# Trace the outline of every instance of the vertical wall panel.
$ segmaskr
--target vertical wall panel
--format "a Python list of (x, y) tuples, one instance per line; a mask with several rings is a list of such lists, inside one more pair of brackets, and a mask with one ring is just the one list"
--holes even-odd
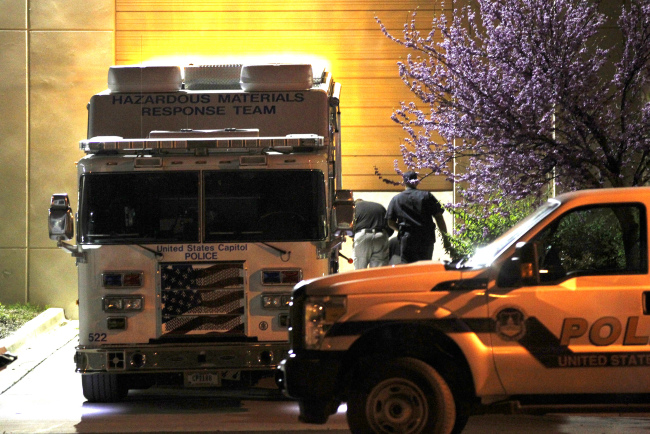
[(7, 304), (16, 303), (23, 303), (27, 301), (26, 269), (27, 265), (27, 217), (26, 213), (27, 167), (26, 159), (27, 125), (27, 40), (27, 0), (0, 0), (0, 89), (0, 159), (2, 165), (0, 171), (0, 200), (3, 210), (3, 223), (0, 227), (0, 302)]
[(0, 201), (3, 211), (3, 223), (0, 227), (0, 248), (26, 248), (26, 185), (27, 181), (26, 162), (27, 118), (27, 68), (26, 63), (27, 37), (25, 31), (8, 31), (0, 30), (0, 88), (0, 112), (2, 116), (0, 123), (0, 159), (2, 166), (0, 173)]
[(15, 30), (26, 30), (27, 24), (27, 0), (0, 0), (0, 24), (0, 30), (6, 30), (10, 29)]
[[(25, 61), (27, 46), (26, 29), (21, 30), (0, 30), (0, 96), (0, 112), (2, 116), (0, 123), (0, 160), (2, 164), (0, 171), (0, 201), (3, 211), (3, 223), (0, 228), (0, 302), (7, 304), (27, 302), (26, 279), (27, 245), (26, 234), (27, 225), (26, 206), (26, 150), (25, 145), (27, 138), (27, 70)], [(13, 2), (16, 15), (11, 19), (5, 16), (0, 22), (7, 25), (12, 22), (15, 27), (25, 26), (24, 3)]]
[[(73, 31), (81, 30), (86, 31), (90, 29), (95, 30), (107, 30), (112, 32), (114, 28), (114, 19), (115, 11), (113, 1), (105, 0), (29, 0), (30, 26), (32, 30), (51, 30), (60, 31), (64, 30)], [(92, 41), (88, 41), (86, 47), (92, 47)]]

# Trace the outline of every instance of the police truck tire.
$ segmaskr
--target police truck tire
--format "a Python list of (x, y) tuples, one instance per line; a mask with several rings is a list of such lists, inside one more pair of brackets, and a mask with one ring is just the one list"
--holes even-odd
[(392, 433), (413, 434), (423, 433), (440, 434), (449, 434), (455, 426), (456, 412), (453, 394), (442, 376), (431, 366), (420, 360), (412, 358), (399, 358), (379, 365), (357, 384), (351, 391), (348, 402), (347, 419), (352, 433)]
[(299, 407), (300, 412), (299, 416), (299, 420), (304, 423), (317, 424), (325, 424), (331, 414), (330, 407), (326, 401), (320, 400), (299, 400)]
[(98, 373), (100, 374), (82, 374), (82, 388), (84, 396), (89, 402), (117, 402), (122, 400), (128, 395), (128, 387), (124, 377), (114, 374)]

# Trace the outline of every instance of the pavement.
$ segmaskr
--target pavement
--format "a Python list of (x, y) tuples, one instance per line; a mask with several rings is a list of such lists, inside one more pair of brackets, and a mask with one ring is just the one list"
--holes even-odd
[[(62, 309), (50, 309), (27, 324), (18, 332), (0, 341), (0, 352), (5, 349), (19, 357), (0, 372), (0, 433), (36, 433), (183, 432), (211, 432), (245, 434), (259, 434), (263, 432), (294, 432), (320, 434), (349, 432), (344, 412), (340, 412), (330, 418), (326, 426), (297, 424), (297, 403), (279, 400), (247, 400), (228, 406), (229, 400), (196, 392), (176, 391), (171, 396), (168, 391), (135, 391), (126, 403), (108, 404), (94, 404), (86, 402), (81, 392), (81, 383), (76, 376), (73, 359), (74, 348), (78, 343), (78, 322), (65, 319)], [(464, 432), (468, 434), (490, 434), (497, 432), (503, 434), (538, 433), (589, 434), (650, 433), (650, 413), (636, 413), (622, 414), (613, 412), (604, 414), (490, 415), (472, 416)]]
[(45, 311), (27, 323), (17, 331), (4, 339), (0, 340), (0, 354), (8, 353), (18, 357), (13, 362), (0, 371), (0, 396), (7, 391), (59, 349), (78, 337), (78, 320), (67, 320), (64, 315), (63, 308), (50, 308)]

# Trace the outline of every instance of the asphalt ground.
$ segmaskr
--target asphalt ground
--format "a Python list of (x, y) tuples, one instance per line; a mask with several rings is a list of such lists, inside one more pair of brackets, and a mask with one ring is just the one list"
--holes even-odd
[[(297, 404), (289, 401), (242, 401), (232, 408), (215, 406), (223, 400), (181, 390), (176, 397), (169, 397), (169, 391), (144, 391), (131, 395), (127, 401), (110, 407), (111, 413), (105, 413), (106, 406), (85, 403), (76, 377), (72, 355), (78, 342), (78, 321), (66, 321), (61, 309), (50, 309), (25, 325), (21, 330), (0, 342), (0, 353), (5, 350), (18, 355), (17, 359), (0, 372), (0, 432), (17, 433), (47, 432), (52, 433), (162, 432), (210, 432), (247, 434), (267, 432), (299, 432), (335, 434), (349, 432), (342, 409), (326, 426), (313, 426), (297, 423)], [(613, 411), (597, 414), (578, 413), (533, 415), (488, 415), (472, 416), (464, 432), (468, 434), (552, 433), (587, 434), (650, 433), (650, 412), (622, 413)], [(181, 404), (186, 401), (206, 406), (206, 408), (186, 408)], [(39, 400), (49, 399), (41, 395), (47, 389), (47, 396), (59, 397), (39, 405)], [(135, 417), (138, 421), (137, 427), (128, 428), (124, 425)], [(219, 427), (215, 430), (205, 430), (207, 426)], [(288, 420), (282, 413), (290, 413)], [(52, 376), (52, 371), (62, 374)]]

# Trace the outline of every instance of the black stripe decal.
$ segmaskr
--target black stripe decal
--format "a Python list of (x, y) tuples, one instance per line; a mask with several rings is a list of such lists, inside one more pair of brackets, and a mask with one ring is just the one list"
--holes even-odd
[(349, 321), (341, 323), (335, 323), (328, 333), (328, 337), (349, 336), (357, 336), (367, 332), (370, 330), (392, 325), (409, 324), (425, 325), (436, 329), (444, 333), (479, 333), (494, 332), (495, 328), (495, 321), (491, 319), (477, 318), (469, 318), (465, 319), (457, 318), (447, 318), (443, 319), (403, 320), (358, 321)]
[[(613, 367), (650, 366), (650, 352), (599, 352), (575, 353), (566, 346), (561, 346), (558, 338), (535, 317), (530, 317), (525, 320), (526, 326), (526, 334), (517, 342), (545, 367), (550, 369), (557, 368)], [(446, 318), (442, 319), (361, 321), (352, 321), (334, 324), (328, 333), (328, 337), (359, 336), (371, 330), (394, 325), (422, 325), (429, 326), (446, 334), (463, 333), (496, 333), (496, 321), (488, 318)]]
[(585, 352), (575, 353), (566, 346), (561, 346), (558, 338), (535, 317), (529, 317), (526, 321), (526, 333), (518, 342), (546, 368), (574, 368), (597, 367), (619, 367), (650, 366), (650, 352)]

